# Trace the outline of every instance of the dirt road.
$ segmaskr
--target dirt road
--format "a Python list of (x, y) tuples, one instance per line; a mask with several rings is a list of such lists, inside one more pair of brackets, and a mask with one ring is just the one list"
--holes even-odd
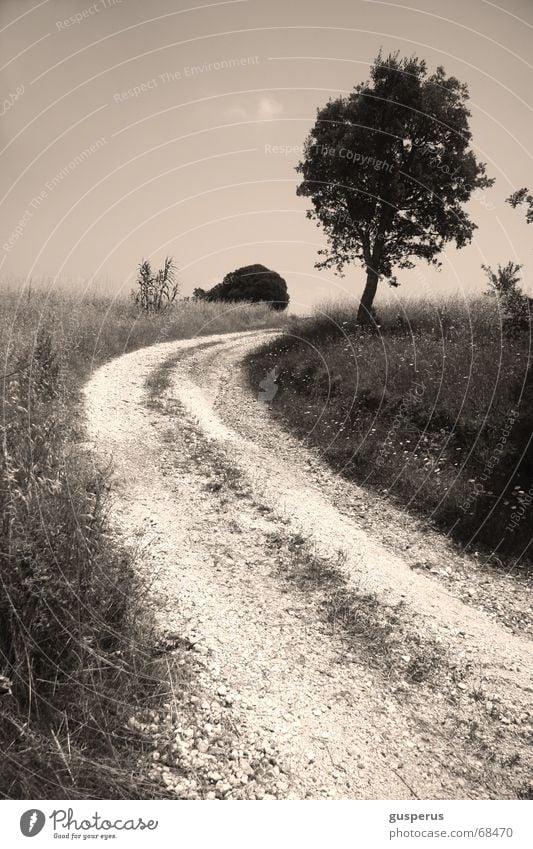
[[(141, 567), (153, 577), (152, 601), (161, 629), (181, 634), (201, 650), (214, 692), (231, 693), (231, 710), (278, 752), (278, 780), (269, 792), (278, 798), (511, 798), (528, 793), (527, 742), (531, 739), (533, 651), (524, 629), (531, 612), (526, 587), (510, 577), (484, 574), (476, 564), (458, 556), (445, 540), (417, 526), (413, 520), (332, 473), (318, 457), (282, 431), (270, 418), (268, 408), (247, 385), (241, 365), (243, 356), (268, 335), (254, 332), (161, 344), (117, 358), (95, 373), (86, 387), (88, 434), (102, 459), (114, 459), (112, 522), (128, 543), (142, 543)], [(222, 798), (240, 795), (219, 781)]]

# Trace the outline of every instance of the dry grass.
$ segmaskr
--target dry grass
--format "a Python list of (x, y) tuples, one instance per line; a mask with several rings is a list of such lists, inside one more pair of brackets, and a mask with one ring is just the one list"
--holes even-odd
[(422, 636), (417, 630), (411, 614), (407, 613), (405, 603), (387, 604), (374, 593), (348, 580), (344, 568), (345, 554), (339, 553), (330, 560), (326, 560), (315, 552), (301, 536), (295, 535), (287, 537), (274, 533), (269, 538), (269, 548), (275, 555), (280, 574), (316, 602), (319, 613), (332, 629), (332, 633), (337, 634), (345, 640), (347, 647), (361, 661), (385, 672), (389, 680), (413, 683), (440, 682), (449, 674), (460, 678), (461, 672), (456, 668), (452, 669), (442, 647), (427, 636)]
[(79, 389), (94, 367), (114, 356), (159, 341), (266, 326), (280, 320), (267, 307), (180, 302), (158, 317), (141, 316), (132, 304), (96, 296), (81, 298), (52, 291), (21, 297), (14, 291), (4, 291), (0, 329), (1, 371), (1, 537), (0, 560), (0, 730), (3, 754), (0, 795), (9, 798), (148, 798), (162, 795), (161, 786), (147, 780), (140, 765), (146, 742), (128, 728), (127, 721), (136, 710), (147, 711), (169, 697), (168, 673), (155, 649), (156, 638), (143, 608), (145, 589), (137, 578), (131, 555), (114, 543), (107, 524), (108, 476), (84, 449), (79, 406)]
[[(403, 309), (390, 304), (380, 307), (380, 324), (375, 333), (363, 333), (356, 327), (354, 305), (326, 305), (310, 318), (293, 318), (284, 337), (273, 341), (248, 359), (251, 378), (255, 386), (267, 369), (279, 368), (279, 389), (271, 411), (310, 445), (319, 447), (328, 461), (342, 474), (377, 490), (417, 514), (425, 516), (468, 547), (485, 550), (495, 563), (502, 559), (518, 568), (530, 563), (527, 493), (533, 479), (533, 453), (531, 445), (531, 400), (530, 335), (526, 332), (511, 337), (502, 333), (501, 319), (494, 301), (486, 296), (468, 301), (404, 302)], [(516, 527), (507, 528), (522, 507), (524, 514)], [(504, 432), (516, 412), (509, 434)]]

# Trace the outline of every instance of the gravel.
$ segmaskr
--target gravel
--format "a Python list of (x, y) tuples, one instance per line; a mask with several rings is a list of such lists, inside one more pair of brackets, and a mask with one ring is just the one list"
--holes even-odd
[[(253, 333), (167, 343), (120, 357), (95, 373), (86, 388), (89, 438), (98, 445), (100, 457), (114, 462), (112, 523), (124, 540), (139, 549), (139, 567), (151, 578), (150, 606), (162, 635), (180, 635), (177, 647), (169, 650), (173, 664), (191, 667), (188, 682), (154, 717), (132, 717), (150, 741), (152, 756), (146, 767), (167, 791), (180, 798), (411, 798), (514, 797), (528, 773), (525, 738), (530, 731), (531, 644), (450, 593), (444, 579), (410, 567), (401, 543), (393, 551), (381, 542), (384, 527), (363, 527), (352, 505), (362, 498), (357, 488), (339, 480), (314, 456), (277, 429), (246, 388), (239, 364), (246, 351), (266, 337)], [(351, 651), (343, 634), (325, 621), (313, 597), (284, 580), (268, 546), (273, 534), (301, 538), (316, 547), (318, 562), (344, 549), (347, 578), (361, 580), (387, 604), (404, 600), (405, 626), (442, 643), (468, 675), (447, 690), (387, 677), (360, 651)], [(178, 357), (170, 387), (159, 399), (148, 399), (145, 380), (169, 357)], [(501, 708), (488, 712), (484, 704), (497, 694)], [(412, 532), (410, 542), (416, 551), (424, 543)], [(500, 722), (524, 715), (526, 723)], [(445, 567), (456, 567), (450, 554)]]

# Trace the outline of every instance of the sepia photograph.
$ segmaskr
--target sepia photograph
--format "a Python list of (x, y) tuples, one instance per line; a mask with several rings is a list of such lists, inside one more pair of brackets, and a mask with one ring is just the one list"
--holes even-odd
[[(533, 756), (533, 160), (533, 0), (291, 0), (0, 0), (1, 78), (0, 197), (0, 796), (7, 846), (57, 845), (57, 840), (116, 840), (143, 846), (292, 847), (482, 845), (493, 838), (509, 848), (532, 846)], [(193, 802), (239, 802), (199, 808)]]

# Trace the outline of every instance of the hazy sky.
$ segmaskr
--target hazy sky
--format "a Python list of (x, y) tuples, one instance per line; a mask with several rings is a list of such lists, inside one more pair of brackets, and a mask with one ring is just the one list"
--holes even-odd
[(50, 275), (63, 280), (106, 280), (111, 288), (130, 287), (135, 268), (143, 256), (160, 263), (167, 253), (177, 258), (185, 295), (195, 286), (210, 286), (236, 267), (258, 261), (282, 273), (298, 311), (334, 292), (361, 293), (363, 270), (355, 266), (343, 279), (314, 269), (323, 234), (305, 216), (306, 200), (295, 197), (297, 153), (268, 153), (269, 146), (300, 146), (313, 123), (319, 106), (368, 77), (369, 66), (380, 49), (424, 56), (431, 70), (440, 65), (469, 84), (474, 147), (497, 184), (471, 202), (471, 213), (479, 228), (471, 245), (462, 250), (447, 249), (440, 275), (423, 264), (399, 275), (405, 295), (432, 289), (471, 292), (484, 287), (480, 263), (524, 262), (525, 288), (533, 295), (533, 227), (525, 225), (523, 211), (511, 209), (503, 200), (517, 187), (533, 185), (531, 154), (533, 77), (529, 61), (533, 30), (533, 0), (447, 0), (408, 0), (404, 3), (373, 0), (234, 0), (227, 2), (151, 0), (0, 0), (2, 83), (0, 258), (2, 276)]

